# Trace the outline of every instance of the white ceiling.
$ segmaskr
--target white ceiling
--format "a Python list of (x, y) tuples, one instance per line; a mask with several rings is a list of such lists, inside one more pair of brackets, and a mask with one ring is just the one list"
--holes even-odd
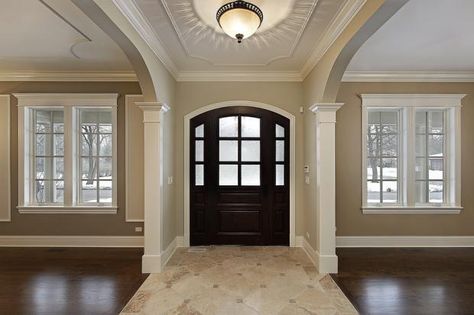
[[(279, 74), (292, 75), (299, 80), (310, 70), (360, 7), (364, 1), (356, 0), (255, 0), (251, 1), (260, 7), (264, 14), (264, 22), (255, 35), (238, 44), (236, 40), (229, 37), (220, 30), (215, 19), (216, 10), (229, 0), (119, 0), (115, 2), (147, 41), (178, 80), (183, 78), (198, 79), (200, 75), (247, 73), (271, 74), (277, 78)], [(148, 29), (152, 34), (144, 34)]]
[(411, 0), (404, 6), (365, 43), (353, 58), (348, 68), (348, 72), (365, 71), (441, 71), (449, 72), (464, 71), (474, 71), (474, 0)]
[(69, 1), (61, 0), (44, 0), (44, 2), (37, 0), (1, 0), (0, 19), (0, 38), (2, 42), (0, 46), (0, 72), (26, 71), (30, 72), (65, 71), (131, 71), (132, 69), (125, 55), (115, 43), (81, 11)]

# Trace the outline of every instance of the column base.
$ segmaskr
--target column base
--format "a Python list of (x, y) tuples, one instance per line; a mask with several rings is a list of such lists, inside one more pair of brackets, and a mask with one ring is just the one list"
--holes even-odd
[(162, 259), (161, 255), (143, 255), (142, 258), (142, 273), (160, 273), (162, 270), (162, 265), (161, 261)]
[(323, 255), (319, 254), (318, 259), (318, 269), (319, 273), (338, 273), (338, 259), (337, 255)]

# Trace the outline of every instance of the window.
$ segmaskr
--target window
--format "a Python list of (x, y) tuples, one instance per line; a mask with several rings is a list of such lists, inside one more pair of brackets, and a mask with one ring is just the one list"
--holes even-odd
[(362, 94), (363, 104), (363, 203), (362, 208), (364, 213), (460, 213), (460, 199), (460, 103), (463, 95), (370, 95)]
[(20, 213), (116, 213), (116, 134), (115, 136), (117, 98), (117, 94), (17, 94), (19, 110), (19, 179), (19, 206)]

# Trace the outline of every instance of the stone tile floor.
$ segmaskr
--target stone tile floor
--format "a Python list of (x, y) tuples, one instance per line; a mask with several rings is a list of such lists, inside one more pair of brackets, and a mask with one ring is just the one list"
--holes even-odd
[(121, 314), (221, 314), (229, 315), (264, 314), (281, 314), (296, 315), (301, 314), (334, 315), (358, 314), (355, 309), (329, 275), (320, 275), (302, 248), (274, 247), (211, 246), (186, 249), (178, 249), (170, 260), (162, 273), (150, 275), (123, 310)]

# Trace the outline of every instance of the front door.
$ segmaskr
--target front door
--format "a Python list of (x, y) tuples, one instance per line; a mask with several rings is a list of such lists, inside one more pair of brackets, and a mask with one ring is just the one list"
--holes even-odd
[(289, 245), (289, 119), (270, 111), (251, 107), (227, 107), (207, 112), (191, 119), (190, 130), (190, 227), (191, 245), (231, 244), (250, 245)]

